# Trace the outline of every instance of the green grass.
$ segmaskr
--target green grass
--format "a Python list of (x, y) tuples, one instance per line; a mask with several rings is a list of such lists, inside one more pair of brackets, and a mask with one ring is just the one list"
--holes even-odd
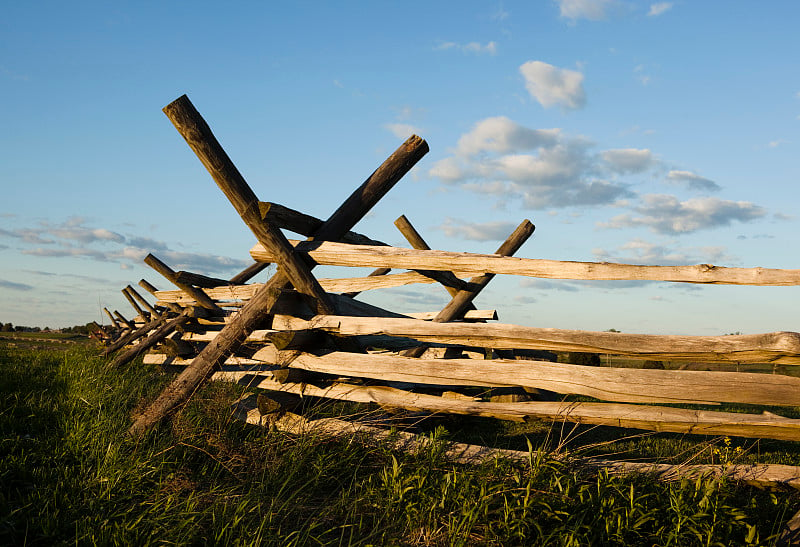
[[(137, 361), (123, 372), (108, 372), (92, 346), (69, 345), (35, 352), (0, 342), (0, 544), (55, 545), (63, 544), (386, 545), (771, 545), (783, 523), (800, 508), (800, 500), (794, 492), (766, 492), (711, 478), (662, 484), (643, 476), (618, 477), (583, 471), (555, 458), (540, 456), (521, 466), (498, 460), (474, 467), (451, 464), (441, 456), (442, 442), (417, 455), (398, 453), (381, 444), (308, 436), (298, 437), (245, 425), (231, 417), (229, 405), (243, 390), (236, 385), (212, 384), (203, 389), (169, 422), (135, 441), (124, 437), (131, 413), (153, 398), (169, 377)], [(684, 461), (711, 441), (652, 435), (603, 445), (617, 430), (594, 428), (573, 431), (543, 423), (519, 425), (471, 419), (441, 419), (430, 435), (505, 444), (601, 452), (626, 451), (653, 458), (672, 456)], [(794, 443), (777, 443), (761, 454), (761, 461), (784, 458), (796, 462), (797, 451)], [(321, 409), (324, 414), (345, 410), (335, 405)]]

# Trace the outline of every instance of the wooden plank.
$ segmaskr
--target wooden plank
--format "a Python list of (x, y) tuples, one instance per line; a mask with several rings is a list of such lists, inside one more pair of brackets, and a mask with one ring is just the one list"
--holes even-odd
[[(410, 222), (405, 215), (402, 215), (395, 220), (394, 224), (414, 249), (423, 250), (431, 250), (428, 245), (419, 233)], [(436, 270), (426, 270), (424, 274), (440, 282), (452, 297), (456, 296), (460, 290), (468, 289), (461, 280), (457, 278), (453, 272), (447, 271), (441, 273), (446, 277), (440, 279), (430, 274)], [(467, 310), (473, 310), (476, 308), (470, 304)]]
[(130, 330), (135, 330), (135, 324), (124, 317), (121, 313), (116, 310), (114, 310), (114, 314), (118, 319), (120, 321), (127, 326)]
[[(262, 218), (279, 228), (286, 229), (307, 237), (313, 236), (323, 226), (324, 221), (320, 219), (273, 202), (259, 202), (259, 210)], [(358, 233), (348, 231), (338, 240), (347, 243), (361, 245), (373, 245), (386, 246), (387, 244)]]
[[(273, 221), (275, 226), (287, 229), (303, 235), (310, 235), (322, 225), (322, 220), (278, 204), (266, 202), (260, 202), (260, 208), (263, 219)], [(463, 282), (448, 272), (441, 272), (434, 270), (424, 270), (419, 273), (434, 280), (455, 291), (465, 288)], [(354, 244), (387, 246), (387, 244), (379, 241), (373, 240), (363, 235), (348, 231), (339, 241)], [(370, 274), (370, 276), (382, 276), (390, 272), (390, 268), (379, 268)], [(355, 297), (360, 290), (356, 289), (348, 289), (348, 296)], [(327, 289), (333, 292), (345, 292), (342, 291)]]
[(149, 320), (149, 316), (139, 305), (128, 290), (130, 286), (129, 286), (121, 290), (121, 291), (131, 306), (134, 308), (140, 318), (141, 318), (145, 321)]
[(128, 363), (147, 350), (161, 341), (178, 327), (186, 323), (190, 318), (187, 312), (179, 316), (163, 322), (160, 326), (143, 339), (137, 344), (117, 356), (111, 364), (112, 368), (118, 368)]
[[(467, 290), (460, 290), (431, 322), (437, 323), (445, 323), (460, 319), (471, 306), (473, 300), (488, 284), (495, 275), (491, 273), (485, 273), (470, 279), (469, 284), (474, 287)], [(504, 257), (514, 255), (533, 233), (536, 227), (526, 218), (501, 245), (496, 254)], [(411, 357), (421, 357), (427, 347), (422, 346), (404, 351), (404, 355)]]
[(130, 333), (122, 337), (112, 344), (105, 348), (101, 355), (106, 356), (148, 334), (151, 331), (161, 326), (167, 319), (166, 313), (158, 317), (138, 328), (132, 329)]
[(338, 383), (327, 387), (319, 387), (309, 384), (292, 383), (280, 384), (268, 379), (260, 380), (258, 373), (221, 371), (214, 375), (214, 379), (244, 383), (252, 388), (269, 389), (311, 396), (396, 407), (411, 410), (423, 410), (438, 413), (479, 416), (522, 422), (535, 418), (555, 421), (630, 428), (662, 432), (708, 435), (723, 435), (784, 440), (800, 440), (800, 420), (787, 418), (768, 413), (758, 414), (694, 410), (670, 407), (613, 403), (565, 402), (522, 402), (506, 403), (469, 401), (411, 392), (383, 386), (362, 386)]
[(237, 285), (244, 284), (269, 266), (269, 264), (256, 262), (240, 272), (231, 278), (228, 283), (232, 285)]
[(219, 286), (225, 286), (229, 284), (229, 281), (222, 279), (206, 276), (204, 275), (186, 271), (176, 271), (176, 279), (181, 283), (190, 285), (201, 288), (211, 288)]
[(104, 307), (103, 310), (110, 320), (112, 325), (115, 329), (119, 329), (121, 328), (121, 324), (107, 308), (108, 307)]
[[(463, 319), (466, 321), (479, 321), (498, 320), (498, 314), (496, 310), (481, 310), (473, 309), (465, 313)], [(409, 317), (416, 319), (429, 321), (435, 318), (439, 312), (432, 311), (430, 312), (425, 312), (411, 313), (405, 314)]]
[(203, 291), (188, 284), (180, 282), (177, 278), (177, 273), (165, 263), (152, 254), (148, 254), (143, 261), (155, 270), (194, 299), (202, 307), (213, 311), (219, 314), (224, 313), (211, 299), (207, 297)]
[[(194, 360), (145, 410), (134, 422), (128, 433), (135, 436), (159, 421), (184, 401), (211, 377), (215, 367), (236, 350), (251, 331), (269, 316), (272, 307), (279, 298), (288, 280), (279, 270), (248, 302)], [(349, 231), (429, 150), (424, 140), (414, 135), (401, 145), (329, 218), (314, 235), (320, 239), (337, 239)], [(216, 181), (226, 178), (235, 168), (206, 123), (185, 95), (163, 109), (175, 127), (198, 156)], [(233, 199), (239, 199), (233, 194)]]
[(151, 294), (155, 296), (158, 291), (158, 289), (146, 280), (145, 279), (141, 279), (138, 283), (141, 287), (148, 291)]
[(506, 324), (434, 323), (412, 319), (333, 316), (317, 317), (307, 320), (277, 314), (273, 321), (273, 328), (283, 330), (316, 328), (345, 336), (368, 335), (386, 335), (412, 338), (422, 341), (501, 349), (537, 349), (564, 352), (579, 352), (621, 355), (636, 358), (658, 360), (753, 363), (800, 364), (800, 334), (793, 332), (777, 332), (761, 334), (705, 337), (701, 336), (649, 335), (540, 328)]
[(504, 386), (518, 386), (544, 389), (558, 393), (587, 396), (608, 401), (638, 403), (683, 404), (734, 403), (783, 406), (800, 406), (800, 378), (786, 376), (739, 372), (687, 371), (593, 367), (542, 361), (497, 359), (489, 360), (461, 359), (417, 359), (389, 354), (356, 354), (333, 352), (319, 356), (307, 353), (287, 354), (266, 345), (251, 357), (267, 363), (278, 363), (313, 372), (423, 385)]
[[(700, 477), (722, 477), (761, 488), (773, 488), (788, 487), (800, 490), (800, 467), (780, 464), (733, 464), (724, 466), (704, 464), (687, 465), (682, 463), (678, 465), (610, 460), (597, 458), (576, 458), (572, 456), (571, 462), (585, 469), (589, 467), (605, 469), (611, 474), (626, 475), (633, 473), (642, 473), (663, 481), (679, 480), (685, 478), (694, 479)], [(288, 413), (277, 420), (271, 421), (269, 425), (279, 430), (297, 435), (318, 434), (337, 437), (344, 436), (349, 439), (362, 435), (388, 443), (395, 449), (414, 453), (430, 446), (431, 440), (428, 436), (378, 427), (360, 422), (331, 418), (309, 420), (297, 414)], [(447, 442), (443, 448), (443, 455), (453, 462), (465, 464), (479, 464), (499, 458), (527, 464), (540, 453), (535, 452), (493, 448), (465, 443)], [(246, 400), (235, 403), (236, 416), (240, 419), (253, 425), (264, 426), (265, 422), (256, 405), (251, 401)], [(800, 518), (796, 515), (787, 527), (791, 531), (800, 525)], [(548, 453), (549, 457), (559, 458), (558, 454)]]
[(557, 393), (588, 396), (607, 401), (635, 403), (690, 404), (735, 403), (778, 406), (800, 406), (800, 378), (785, 376), (738, 372), (643, 370), (584, 366), (537, 361), (412, 358), (388, 354), (360, 354), (333, 352), (320, 356), (302, 352), (286, 352), (269, 345), (257, 350), (247, 362), (239, 361), (235, 364), (277, 364), (319, 373), (422, 385), (474, 386), (479, 387), (518, 386), (549, 390)]
[(160, 315), (160, 312), (153, 307), (149, 302), (130, 285), (127, 285), (126, 289), (128, 293), (147, 309), (151, 317), (156, 317)]
[[(426, 269), (467, 273), (471, 275), (488, 273), (557, 279), (590, 280), (644, 280), (712, 284), (754, 285), (765, 286), (787, 286), (800, 285), (800, 270), (795, 269), (731, 268), (702, 264), (690, 266), (650, 266), (606, 263), (559, 261), (440, 251), (425, 251), (393, 247), (359, 246), (327, 241), (300, 242), (292, 241), (299, 251), (306, 252), (317, 264), (359, 267), (386, 267), (404, 269)], [(272, 261), (271, 254), (257, 243), (249, 252), (256, 261)]]
[[(345, 293), (351, 291), (363, 291), (396, 287), (419, 283), (428, 284), (435, 283), (436, 280), (415, 272), (405, 272), (395, 274), (350, 278), (318, 279), (319, 283), (326, 292)], [(232, 285), (207, 289), (202, 289), (209, 297), (216, 301), (235, 300), (248, 300), (256, 290), (264, 284), (254, 284), (245, 285)], [(184, 304), (190, 304), (197, 301), (179, 290), (165, 290), (155, 293), (160, 303), (170, 302)], [(467, 288), (472, 286), (466, 283)]]

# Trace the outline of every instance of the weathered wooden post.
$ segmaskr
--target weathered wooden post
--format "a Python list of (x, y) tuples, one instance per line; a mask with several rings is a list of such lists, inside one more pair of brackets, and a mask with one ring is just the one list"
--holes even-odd
[(151, 295), (155, 296), (158, 289), (146, 280), (145, 279), (141, 279), (138, 283), (141, 287), (148, 291)]
[(115, 309), (114, 314), (115, 316), (130, 329), (133, 330), (136, 328), (134, 323), (125, 318), (121, 313), (116, 310)]
[[(142, 279), (137, 283), (152, 295), (157, 298), (158, 289), (146, 280)], [(182, 308), (178, 304), (172, 303), (166, 303), (165, 305), (167, 309), (173, 312), (178, 314), (182, 312)]]
[[(469, 284), (474, 288), (459, 291), (443, 309), (438, 313), (432, 322), (449, 322), (464, 314), (473, 300), (488, 283), (494, 278), (495, 274), (487, 273), (470, 279)], [(527, 240), (533, 233), (536, 227), (526, 218), (498, 249), (495, 254), (502, 256), (512, 256)], [(419, 357), (426, 351), (426, 345), (407, 350), (401, 354), (410, 357)]]
[(149, 320), (149, 315), (141, 308), (128, 291), (127, 287), (121, 290), (121, 291), (130, 304), (145, 323)]
[[(419, 233), (405, 216), (406, 215), (402, 215), (393, 223), (414, 249), (423, 250), (430, 250), (430, 248)], [(466, 284), (451, 272), (438, 272), (447, 282), (437, 279), (445, 288), (452, 297), (456, 296), (460, 290), (467, 289)], [(464, 311), (477, 309), (470, 303)]]
[(269, 263), (262, 263), (256, 262), (229, 279), (229, 283), (232, 285), (236, 285), (243, 284), (250, 280), (253, 277), (268, 267)]
[(229, 281), (224, 279), (216, 278), (204, 275), (186, 271), (178, 271), (176, 274), (176, 278), (178, 282), (200, 288), (212, 288), (229, 285)]
[[(289, 279), (280, 270), (263, 286), (254, 295), (192, 362), (135, 421), (129, 430), (130, 435), (141, 433), (183, 402), (210, 377), (216, 367), (243, 343), (249, 333), (267, 317)], [(203, 119), (185, 95), (164, 108), (165, 113), (198, 156), (214, 179), (239, 212), (241, 207), (248, 219), (261, 219), (257, 204), (254, 209), (246, 189), (240, 185), (245, 182)], [(329, 218), (314, 234), (315, 239), (338, 239), (350, 230), (427, 152), (427, 142), (413, 135), (391, 155)], [(238, 187), (245, 194), (229, 191)]]
[(223, 316), (224, 311), (217, 306), (202, 290), (185, 283), (180, 282), (177, 277), (177, 273), (159, 259), (152, 254), (148, 254), (143, 261), (190, 296), (201, 306)]
[(119, 322), (105, 306), (103, 310), (106, 314), (110, 320), (114, 328), (118, 330), (122, 327), (121, 326)]
[(110, 366), (116, 368), (123, 366), (134, 359), (143, 352), (152, 347), (162, 340), (180, 326), (186, 323), (190, 318), (188, 309), (177, 317), (167, 320), (165, 315), (158, 319), (160, 323), (155, 330), (137, 344), (116, 357)]
[(133, 329), (126, 335), (121, 337), (115, 342), (107, 347), (102, 353), (103, 356), (107, 356), (128, 344), (141, 337), (144, 336), (151, 331), (161, 326), (167, 319), (166, 315), (161, 315), (142, 326), (137, 329)]
[(151, 304), (130, 285), (126, 287), (127, 292), (144, 306), (148, 311), (152, 319), (160, 316), (160, 312), (154, 308)]

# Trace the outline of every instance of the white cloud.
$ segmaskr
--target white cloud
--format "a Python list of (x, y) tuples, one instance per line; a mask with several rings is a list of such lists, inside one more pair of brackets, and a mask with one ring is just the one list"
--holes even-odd
[(661, 15), (669, 10), (673, 7), (673, 2), (658, 2), (651, 5), (649, 11), (647, 15), (650, 16), (657, 16)]
[(519, 70), (525, 80), (525, 86), (531, 96), (546, 108), (557, 106), (567, 109), (579, 109), (585, 105), (586, 99), (583, 84), (584, 75), (580, 72), (561, 68), (539, 61), (529, 61), (520, 66)]
[(689, 171), (675, 170), (671, 170), (667, 175), (667, 180), (672, 183), (685, 185), (689, 190), (706, 191), (718, 191), (722, 188), (718, 184), (711, 180)]
[(409, 137), (413, 134), (420, 134), (421, 132), (418, 128), (412, 125), (403, 123), (388, 123), (383, 126), (398, 138), (405, 139)]
[(606, 18), (609, 10), (614, 4), (613, 0), (555, 0), (559, 6), (561, 16), (572, 20), (582, 19), (597, 20), (601, 20)]
[(652, 265), (683, 265), (700, 263), (725, 264), (736, 263), (738, 259), (727, 254), (725, 247), (719, 246), (693, 247), (680, 246), (677, 250), (668, 244), (659, 244), (647, 241), (640, 238), (634, 238), (614, 250), (598, 249), (592, 249), (596, 260), (621, 263)]
[(733, 221), (748, 222), (766, 216), (766, 209), (752, 203), (741, 201), (737, 202), (708, 197), (694, 198), (681, 202), (674, 195), (650, 194), (642, 197), (642, 203), (632, 209), (639, 215), (624, 214), (616, 216), (606, 223), (600, 223), (599, 227), (616, 228), (646, 226), (656, 233), (675, 234), (693, 232), (698, 230), (730, 225)]
[(524, 127), (503, 116), (498, 116), (484, 119), (476, 124), (474, 128), (459, 139), (456, 149), (457, 155), (468, 156), (485, 152), (508, 153), (522, 151), (556, 143), (561, 131), (557, 129), (547, 129), (537, 130)]
[(485, 54), (495, 55), (497, 52), (497, 46), (496, 42), (492, 41), (483, 44), (474, 41), (463, 44), (454, 42), (445, 42), (435, 47), (436, 50), (455, 50), (467, 53)]
[(443, 224), (436, 228), (445, 233), (448, 237), (452, 237), (475, 241), (503, 241), (512, 233), (517, 226), (511, 222), (491, 222), (481, 223), (469, 222), (448, 217)]
[[(560, 207), (609, 204), (621, 198), (632, 195), (625, 184), (616, 181), (599, 178), (602, 173), (608, 174), (608, 166), (590, 151), (592, 143), (581, 137), (568, 138), (557, 129), (532, 129), (524, 127), (504, 117), (494, 117), (480, 121), (467, 133), (460, 137), (452, 155), (436, 162), (428, 173), (448, 184), (460, 184), (465, 189), (505, 200), (515, 199), (530, 208)], [(622, 162), (622, 153), (617, 161)]]
[(620, 174), (631, 173), (638, 173), (647, 170), (655, 164), (655, 157), (649, 149), (641, 149), (627, 148), (625, 149), (613, 149), (602, 152), (601, 157), (612, 171)]

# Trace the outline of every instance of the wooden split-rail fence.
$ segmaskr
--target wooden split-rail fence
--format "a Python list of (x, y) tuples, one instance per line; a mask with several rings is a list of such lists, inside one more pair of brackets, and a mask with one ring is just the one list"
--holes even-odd
[[(174, 288), (159, 290), (144, 279), (138, 284), (156, 300), (152, 304), (130, 285), (122, 291), (137, 314), (133, 321), (105, 310), (111, 322), (105, 351), (118, 367), (143, 354), (145, 362), (180, 371), (162, 393), (135, 419), (129, 433), (140, 433), (182, 405), (200, 385), (212, 379), (241, 382), (262, 390), (380, 405), (388, 408), (489, 417), (519, 421), (537, 419), (680, 433), (800, 440), (800, 419), (780, 416), (780, 407), (800, 407), (800, 377), (747, 371), (755, 365), (800, 365), (800, 334), (793, 332), (716, 336), (667, 336), (539, 328), (498, 323), (495, 310), (477, 310), (471, 302), (496, 274), (580, 280), (650, 280), (684, 283), (786, 286), (800, 284), (800, 270), (718, 267), (706, 264), (686, 266), (651, 266), (528, 259), (515, 256), (535, 230), (525, 219), (493, 255), (432, 250), (403, 215), (394, 223), (409, 242), (409, 248), (397, 248), (352, 231), (354, 225), (429, 151), (425, 140), (412, 135), (325, 220), (274, 203), (260, 202), (185, 95), (163, 109), (258, 241), (249, 251), (255, 264), (228, 280), (175, 270), (151, 254), (144, 260)], [(360, 292), (418, 283), (440, 283), (452, 298), (442, 310), (404, 315), (357, 299)], [(319, 279), (311, 272), (316, 265), (375, 267), (367, 277)], [(737, 365), (735, 370), (693, 370), (629, 367), (634, 360), (644, 364), (656, 361)], [(555, 355), (587, 354), (614, 356), (609, 367), (554, 361)], [(265, 283), (247, 283), (270, 263), (278, 267)], [(287, 240), (283, 229), (308, 238), (302, 241)], [(739, 405), (732, 411), (714, 410), (725, 402)], [(626, 367), (612, 366), (622, 357)]]

